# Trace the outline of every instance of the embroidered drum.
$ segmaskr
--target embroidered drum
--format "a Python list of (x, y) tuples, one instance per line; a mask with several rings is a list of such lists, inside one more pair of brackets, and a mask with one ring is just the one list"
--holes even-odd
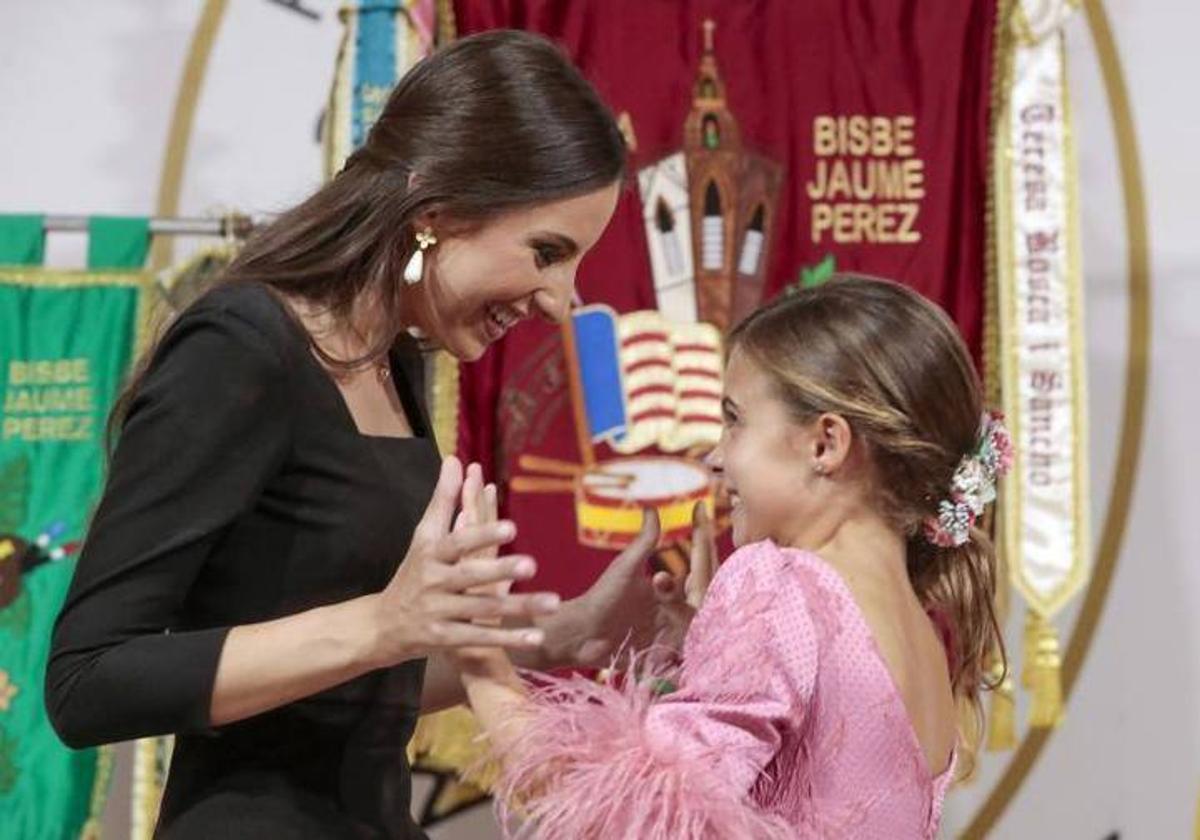
[(640, 531), (643, 509), (654, 508), (659, 516), (662, 532), (661, 545), (690, 539), (693, 508), (697, 502), (703, 502), (711, 517), (714, 511), (714, 492), (708, 471), (696, 463), (678, 458), (660, 457), (632, 457), (603, 462), (586, 471), (577, 481), (575, 498), (579, 541), (586, 546), (607, 549), (621, 549), (628, 545)]

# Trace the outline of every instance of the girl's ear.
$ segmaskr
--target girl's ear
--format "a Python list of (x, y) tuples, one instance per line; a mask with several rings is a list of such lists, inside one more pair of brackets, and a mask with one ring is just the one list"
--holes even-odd
[(810, 426), (812, 434), (810, 446), (814, 472), (827, 475), (837, 471), (849, 457), (853, 434), (848, 421), (840, 414), (828, 412), (820, 415)]

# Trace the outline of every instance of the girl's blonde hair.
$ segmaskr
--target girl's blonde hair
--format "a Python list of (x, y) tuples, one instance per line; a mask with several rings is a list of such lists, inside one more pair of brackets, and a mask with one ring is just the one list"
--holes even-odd
[(964, 724), (968, 753), (976, 746), (982, 722), (981, 690), (994, 687), (987, 667), (995, 650), (1003, 657), (1003, 642), (994, 607), (997, 558), (987, 533), (973, 525), (965, 545), (937, 547), (924, 536), (924, 521), (937, 516), (939, 502), (949, 496), (952, 477), (963, 458), (977, 449), (983, 407), (981, 385), (971, 358), (955, 326), (941, 309), (915, 292), (891, 281), (843, 273), (821, 286), (786, 295), (750, 315), (731, 333), (730, 350), (739, 349), (774, 380), (778, 393), (798, 421), (807, 422), (825, 412), (843, 416), (866, 447), (876, 471), (875, 501), (892, 524), (907, 537), (907, 568), (912, 585), (923, 604), (951, 624), (951, 679), (956, 697), (971, 714)]

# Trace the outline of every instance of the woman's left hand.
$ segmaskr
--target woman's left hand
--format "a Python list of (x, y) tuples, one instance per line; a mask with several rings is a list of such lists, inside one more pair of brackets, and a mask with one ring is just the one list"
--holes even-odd
[(617, 556), (597, 581), (580, 597), (564, 602), (557, 613), (536, 621), (545, 633), (544, 655), (548, 661), (543, 667), (593, 667), (603, 665), (624, 643), (637, 651), (655, 642), (678, 650), (716, 567), (715, 538), (711, 520), (703, 506), (698, 504), (693, 517), (693, 530), (689, 573), (686, 578), (677, 578), (667, 571), (659, 571), (649, 578), (644, 571), (659, 539), (661, 526), (654, 510), (645, 511), (641, 532), (629, 546)]

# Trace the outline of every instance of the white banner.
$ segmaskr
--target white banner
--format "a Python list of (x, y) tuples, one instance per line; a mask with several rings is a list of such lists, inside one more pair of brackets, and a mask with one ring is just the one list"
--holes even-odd
[(998, 310), (1003, 401), (1015, 445), (1015, 461), (1001, 516), (1001, 537), (1013, 583), (1036, 613), (1049, 619), (1086, 584), (1089, 559), (1088, 547), (1085, 402), (1079, 236), (1076, 221), (1076, 179), (1061, 25), (1073, 4), (1040, 2), (1014, 7), (1015, 43), (1009, 58), (1006, 101), (997, 138), (996, 194)]

